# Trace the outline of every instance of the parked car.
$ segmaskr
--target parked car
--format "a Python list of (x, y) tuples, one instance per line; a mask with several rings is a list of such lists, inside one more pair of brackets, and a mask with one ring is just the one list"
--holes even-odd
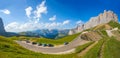
[(64, 42), (64, 45), (70, 44), (68, 42)]
[(28, 40), (26, 40), (26, 43), (30, 43), (30, 41)]
[(54, 47), (54, 45), (50, 44), (48, 44), (48, 47)]
[(45, 47), (48, 45), (43, 43), (42, 46)]
[(33, 45), (37, 44), (37, 42), (32, 42)]
[(38, 43), (38, 46), (42, 46), (42, 43)]

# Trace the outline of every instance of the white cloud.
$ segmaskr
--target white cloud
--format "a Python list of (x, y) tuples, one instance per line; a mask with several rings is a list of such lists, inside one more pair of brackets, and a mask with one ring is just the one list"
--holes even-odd
[(45, 23), (45, 28), (49, 28), (50, 29), (54, 28), (58, 26), (62, 26), (62, 23), (58, 22), (54, 22), (50, 23)]
[[(35, 22), (33, 23), (38, 23), (40, 19), (42, 16), (42, 14), (46, 14), (47, 12), (47, 6), (45, 6), (46, 1), (44, 0), (40, 3), (42, 4), (37, 5), (35, 10), (34, 11), (30, 5), (29, 7), (25, 9), (27, 17), (32, 19), (29, 19)], [(31, 16), (30, 17), (30, 15), (31, 15)]]
[(30, 18), (31, 13), (32, 9), (33, 8), (29, 6), (29, 7), (25, 9), (27, 17)]
[(63, 23), (63, 25), (71, 23), (70, 22), (70, 20), (65, 20)]
[(16, 22), (13, 22), (11, 23), (6, 26), (5, 27), (6, 30), (9, 31), (14, 31), (17, 32), (15, 31), (16, 29), (19, 30), (18, 26), (20, 25)]
[(62, 25), (62, 27), (68, 24), (69, 22), (69, 20), (65, 20), (67, 21), (59, 22), (49, 22), (45, 23), (43, 22), (39, 23), (35, 23), (31, 21), (32, 22), (26, 22), (28, 23), (21, 24), (17, 22), (13, 22), (5, 26), (5, 29), (9, 32), (18, 32), (27, 31), (39, 29), (53, 29), (58, 27), (59, 29)]
[(45, 6), (45, 2), (47, 1), (43, 0), (45, 1), (41, 1), (43, 2), (35, 8), (37, 9), (34, 11), (34, 15), (36, 16), (33, 17), (39, 20), (40, 17), (41, 19), (41, 14), (43, 14), (47, 13), (47, 7)]
[(49, 18), (50, 21), (52, 21), (56, 20), (56, 15), (52, 16), (54, 17)]
[(9, 32), (19, 32), (26, 31), (35, 30), (37, 25), (38, 26), (40, 27), (41, 26), (32, 22), (28, 22), (23, 24), (21, 24), (17, 22), (13, 22), (5, 26), (5, 29)]
[(7, 9), (2, 9), (4, 10), (0, 10), (0, 12), (3, 12), (5, 14), (10, 14), (11, 12)]
[(85, 23), (81, 20), (80, 20), (76, 22), (77, 25), (81, 25)]

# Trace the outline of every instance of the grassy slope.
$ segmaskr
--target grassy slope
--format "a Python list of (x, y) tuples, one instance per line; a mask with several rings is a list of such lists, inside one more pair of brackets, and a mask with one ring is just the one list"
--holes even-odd
[(119, 30), (120, 28), (120, 24), (118, 22), (110, 21), (109, 23), (105, 24), (101, 24), (96, 26), (89, 29), (83, 30), (86, 31), (91, 31), (100, 30), (104, 30), (114, 28), (118, 27)]
[(94, 41), (87, 43), (83, 45), (77, 47), (75, 51), (77, 53), (79, 53), (83, 50), (95, 42), (92, 42)]
[(112, 21), (111, 20), (108, 24), (112, 27), (114, 28), (117, 27), (120, 29), (120, 24), (116, 22)]
[[(120, 41), (118, 41), (116, 39), (113, 39), (113, 36), (112, 39), (109, 38), (106, 32), (105, 29), (104, 29), (105, 27), (102, 26), (99, 26), (99, 28), (97, 28), (95, 27), (95, 28), (93, 28), (94, 31), (94, 29), (97, 30), (98, 33), (104, 38), (106, 39), (99, 41), (99, 43), (96, 45), (90, 51), (88, 51), (88, 53), (83, 58), (99, 58), (100, 57), (100, 50), (103, 44), (104, 43), (104, 46), (106, 46), (103, 48), (104, 51), (103, 52), (102, 54), (104, 55), (102, 56), (103, 58), (119, 58), (120, 56), (119, 56), (119, 53), (120, 53), (120, 46), (119, 46), (120, 45)], [(110, 21), (108, 24), (109, 26), (111, 26), (112, 28), (115, 28), (118, 27), (120, 29), (120, 24), (116, 22)], [(106, 42), (106, 40), (109, 40), (109, 41)], [(96, 28), (96, 29), (95, 28)], [(110, 39), (110, 40), (109, 39)], [(105, 42), (105, 43), (104, 42)]]
[(103, 58), (120, 58), (120, 41), (117, 40), (113, 38), (110, 39), (105, 43), (104, 48), (103, 54)]
[(87, 54), (82, 57), (85, 58), (99, 58), (100, 53), (99, 55), (101, 47), (104, 41), (102, 38), (101, 40), (99, 40), (97, 44), (86, 53)]
[(78, 36), (80, 35), (80, 33), (76, 33), (78, 34), (69, 35), (65, 37), (58, 39), (55, 40), (42, 38), (38, 39), (33, 39), (33, 41), (36, 41), (42, 43), (52, 44), (56, 45), (63, 44), (65, 42), (70, 42)]

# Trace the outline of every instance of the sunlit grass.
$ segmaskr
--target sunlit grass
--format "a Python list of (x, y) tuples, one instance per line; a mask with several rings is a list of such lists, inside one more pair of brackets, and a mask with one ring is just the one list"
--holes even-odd
[(100, 50), (103, 44), (104, 40), (102, 39), (100, 40), (99, 40), (97, 44), (90, 49), (83, 57), (84, 58), (99, 58)]
[(76, 37), (80, 35), (80, 33), (76, 33), (78, 34), (69, 35), (65, 37), (58, 39), (53, 40), (53, 39), (40, 38), (38, 39), (32, 39), (30, 40), (35, 41), (41, 43), (52, 44), (57, 45), (64, 44), (64, 42), (70, 42), (76, 38), (78, 38)]
[(89, 42), (83, 45), (77, 47), (75, 51), (77, 53), (79, 53), (89, 46), (95, 42), (92, 41), (90, 42)]
[(117, 40), (113, 37), (107, 41), (104, 46), (103, 57), (104, 58), (120, 58), (120, 41)]

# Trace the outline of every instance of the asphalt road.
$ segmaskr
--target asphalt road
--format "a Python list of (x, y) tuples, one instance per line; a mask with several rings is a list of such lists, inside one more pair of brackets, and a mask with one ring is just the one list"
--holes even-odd
[(72, 52), (74, 52), (75, 48), (78, 46), (82, 45), (86, 43), (88, 43), (88, 41), (83, 40), (79, 38), (77, 38), (75, 39), (67, 45), (66, 45), (59, 47), (41, 47), (30, 44), (20, 41), (16, 41), (17, 43), (27, 49), (37, 52), (48, 54), (64, 54)]

